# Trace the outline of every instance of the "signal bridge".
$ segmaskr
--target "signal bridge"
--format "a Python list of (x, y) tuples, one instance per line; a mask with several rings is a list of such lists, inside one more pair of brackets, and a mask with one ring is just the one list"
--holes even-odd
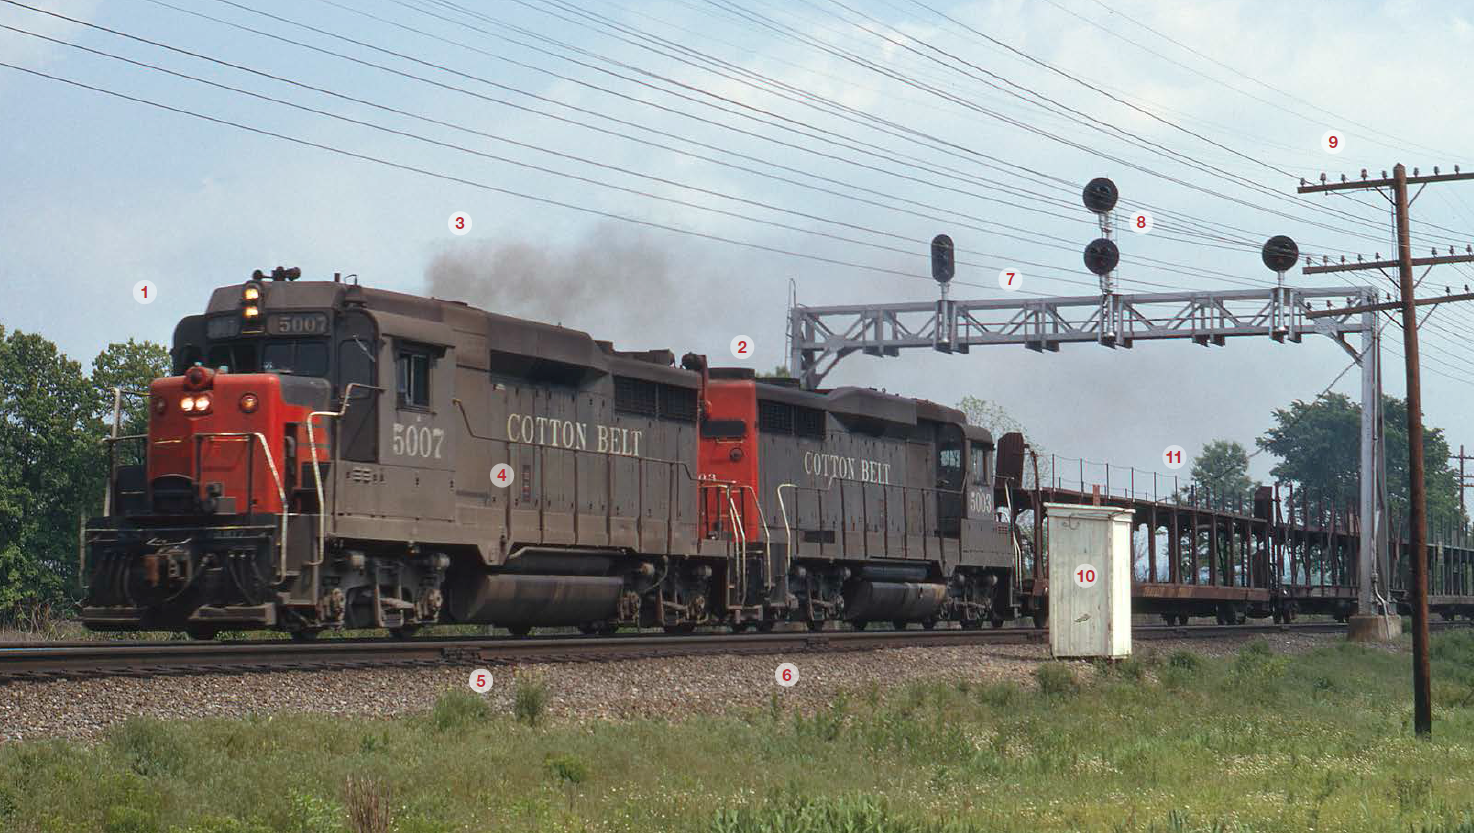
[[(968, 353), (973, 346), (1012, 344), (1038, 351), (1057, 351), (1063, 343), (1092, 343), (1129, 349), (1138, 340), (1190, 340), (1202, 346), (1223, 345), (1228, 338), (1256, 336), (1298, 344), (1307, 333), (1332, 337), (1362, 368), (1359, 517), (1364, 533), (1358, 539), (1358, 607), (1363, 613), (1386, 612), (1387, 569), (1377, 554), (1388, 552), (1386, 512), (1382, 498), (1385, 468), (1380, 419), (1381, 388), (1375, 287), (1294, 288), (1285, 285), (1284, 276), (1299, 260), (1298, 246), (1286, 236), (1271, 237), (1260, 252), (1264, 265), (1279, 277), (1275, 286), (1262, 289), (1138, 294), (1114, 292), (1119, 252), (1111, 236), (1118, 189), (1108, 178), (1097, 178), (1087, 184), (1082, 195), (1085, 207), (1097, 215), (1102, 235), (1084, 248), (1085, 266), (1100, 279), (1100, 295), (984, 300), (949, 300), (948, 287), (954, 273), (954, 244), (946, 234), (932, 240), (932, 270), (942, 294), (937, 301), (833, 306), (792, 306), (789, 312), (790, 369), (805, 389), (815, 389), (841, 358), (856, 353), (894, 357), (904, 348), (927, 348), (946, 353)], [(1353, 346), (1348, 336), (1360, 334), (1360, 346)]]

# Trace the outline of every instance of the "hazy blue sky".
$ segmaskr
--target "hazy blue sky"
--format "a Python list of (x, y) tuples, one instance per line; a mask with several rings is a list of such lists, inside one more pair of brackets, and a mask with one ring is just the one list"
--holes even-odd
[[(958, 241), (958, 297), (998, 297), (997, 270), (1023, 262), (1029, 290), (1054, 295), (1090, 291), (1078, 252), (1097, 232), (1077, 193), (1091, 176), (1113, 176), (1128, 207), (1150, 205), (1158, 227), (1149, 235), (1121, 234), (1123, 289), (1131, 292), (1270, 284), (1256, 247), (1271, 234), (1288, 233), (1309, 253), (1389, 253), (1386, 203), (1379, 196), (1295, 198), (1296, 177), (1474, 163), (1466, 83), (1474, 32), (1469, 3), (1097, 2), (1093, 0), (952, 3), (945, 0), (683, 0), (573, 4), (571, 0), (499, 2), (207, 0), (28, 0), (27, 4), (276, 76), (436, 120), (435, 125), (0, 3), (1, 24), (502, 158), (496, 159), (356, 125), (0, 29), (0, 61), (344, 150), (613, 214), (912, 275), (908, 277), (794, 258), (620, 222), (265, 137), (0, 67), (0, 277), (9, 290), (0, 325), (42, 333), (84, 361), (112, 339), (169, 339), (174, 320), (201, 309), (211, 288), (278, 264), (301, 266), (310, 278), (350, 272), (373, 285), (415, 292), (438, 290), (510, 313), (555, 319), (633, 348), (661, 346), (725, 356), (733, 334), (754, 336), (763, 368), (780, 363), (789, 280), (806, 304), (932, 299), (925, 242), (942, 230)], [(1089, 345), (1041, 356), (1016, 348), (845, 360), (827, 382), (867, 384), (950, 403), (969, 393), (1001, 403), (1050, 450), (1152, 469), (1163, 447), (1230, 437), (1251, 446), (1273, 407), (1318, 393), (1349, 361), (1327, 338), (1292, 346), (1245, 340), (1218, 349), (1166, 342), (1116, 352)], [(1445, 309), (1425, 329), (1427, 417), (1472, 446), (1469, 331), (1474, 309)], [(1417, 247), (1468, 240), (1474, 220), (1474, 184), (1431, 186), (1415, 205)], [(814, 186), (793, 185), (501, 104), (536, 109)], [(441, 86), (299, 47), (286, 38), (432, 80)], [(1427, 283), (1462, 287), (1474, 271), (1442, 266)], [(158, 285), (157, 303), (136, 305), (129, 290), (144, 277)], [(445, 221), (454, 210), (472, 215), (472, 233), (452, 237)], [(796, 227), (780, 228), (659, 199), (674, 199)], [(1400, 361), (1387, 352), (1387, 391), (1401, 396)], [(1332, 157), (1319, 144), (1328, 129), (1342, 131), (1345, 151)], [(650, 194), (616, 190), (515, 164), (535, 165)], [(1290, 275), (1296, 285), (1337, 285), (1337, 277)], [(602, 169), (545, 151), (584, 157), (625, 171)], [(1349, 372), (1336, 387), (1355, 396), (1358, 375)]]

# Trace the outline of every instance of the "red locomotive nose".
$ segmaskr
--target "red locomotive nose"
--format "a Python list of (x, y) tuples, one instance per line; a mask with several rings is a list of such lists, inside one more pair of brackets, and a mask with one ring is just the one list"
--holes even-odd
[(199, 390), (209, 387), (214, 375), (214, 371), (201, 366), (195, 366), (190, 368), (185, 374), (185, 388), (191, 390)]

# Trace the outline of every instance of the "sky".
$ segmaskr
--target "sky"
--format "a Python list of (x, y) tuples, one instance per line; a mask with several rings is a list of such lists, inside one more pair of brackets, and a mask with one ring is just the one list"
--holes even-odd
[[(998, 271), (1017, 267), (1028, 293), (1071, 296), (1097, 291), (1080, 252), (1100, 232), (1078, 195), (1090, 178), (1109, 175), (1121, 191), (1120, 215), (1149, 210), (1150, 234), (1119, 233), (1121, 292), (1264, 288), (1275, 282), (1258, 257), (1263, 239), (1286, 233), (1315, 256), (1391, 254), (1388, 203), (1376, 193), (1296, 196), (1298, 179), (1473, 163), (1474, 120), (1460, 85), (1474, 40), (1474, 4), (1437, 2), (1270, 3), (1258, 0), (971, 2), (936, 0), (612, 0), (511, 0), (471, 5), (437, 0), (1, 0), (0, 5), (0, 183), (0, 280), (10, 289), (0, 326), (43, 334), (84, 364), (108, 343), (133, 338), (168, 342), (177, 319), (202, 310), (212, 289), (277, 265), (300, 266), (309, 279), (351, 274), (367, 285), (442, 297), (582, 329), (624, 348), (703, 352), (728, 365), (734, 336), (751, 338), (760, 370), (782, 364), (789, 292), (806, 305), (935, 300), (927, 242), (942, 231), (957, 241), (956, 298), (1003, 298)], [(1163, 473), (1162, 449), (1229, 438), (1252, 449), (1277, 408), (1327, 389), (1350, 360), (1329, 338), (1297, 344), (1243, 338), (1212, 348), (1173, 340), (1117, 350), (1081, 344), (1043, 355), (1007, 345), (950, 356), (917, 349), (892, 358), (847, 357), (825, 384), (865, 385), (951, 404), (970, 394), (1003, 406), (1039, 445), (1062, 456)], [(1425, 417), (1457, 446), (1474, 442), (1469, 338), (1474, 307), (1439, 307), (1421, 328)], [(1474, 239), (1474, 182), (1433, 185), (1413, 204), (1414, 254)], [(1384, 318), (1385, 391), (1402, 397), (1401, 329)], [(1290, 286), (1393, 285), (1377, 272), (1307, 276), (1288, 272)], [(1474, 268), (1436, 267), (1423, 292), (1474, 283)], [(471, 232), (453, 236), (446, 221), (457, 211), (471, 216)], [(1350, 371), (1332, 389), (1358, 397), (1359, 375)], [(138, 280), (154, 282), (153, 304), (132, 299)], [(1250, 472), (1267, 479), (1274, 458), (1258, 454)], [(32, 74), (38, 71), (136, 100)]]

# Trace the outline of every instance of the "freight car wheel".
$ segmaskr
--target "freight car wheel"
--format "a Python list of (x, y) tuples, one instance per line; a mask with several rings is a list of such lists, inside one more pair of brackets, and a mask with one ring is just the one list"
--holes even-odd
[(1047, 612), (1043, 610), (1035, 610), (1032, 615), (1032, 619), (1035, 629), (1044, 629), (1047, 625)]
[(906, 630), (909, 623), (905, 620), (895, 620), (892, 622), (894, 629), (899, 630)]
[(819, 632), (823, 630), (825, 624), (824, 620), (811, 620), (806, 623), (809, 631), (814, 632)]
[(211, 641), (215, 640), (220, 630), (212, 627), (194, 627), (186, 629), (186, 634), (191, 640), (204, 641)]
[(519, 637), (525, 637), (531, 634), (532, 630), (532, 625), (511, 625), (507, 628), (511, 635)]
[(388, 629), (390, 635), (396, 639), (407, 639), (414, 636), (419, 630), (421, 626), (415, 625), (407, 625), (401, 627)]
[(938, 620), (934, 619), (928, 619), (922, 621), (922, 625), (925, 630), (932, 630), (936, 627)]
[(1004, 619), (995, 617), (990, 620), (992, 628), (997, 629), (1001, 629), (1005, 623)]
[(983, 623), (983, 619), (963, 619), (960, 624), (963, 630), (978, 630), (982, 628)]
[(855, 631), (865, 631), (869, 624), (868, 620), (857, 620), (850, 623), (852, 627)]
[(312, 630), (298, 630), (290, 632), (290, 638), (295, 642), (306, 642), (315, 641), (318, 637), (320, 631)]

